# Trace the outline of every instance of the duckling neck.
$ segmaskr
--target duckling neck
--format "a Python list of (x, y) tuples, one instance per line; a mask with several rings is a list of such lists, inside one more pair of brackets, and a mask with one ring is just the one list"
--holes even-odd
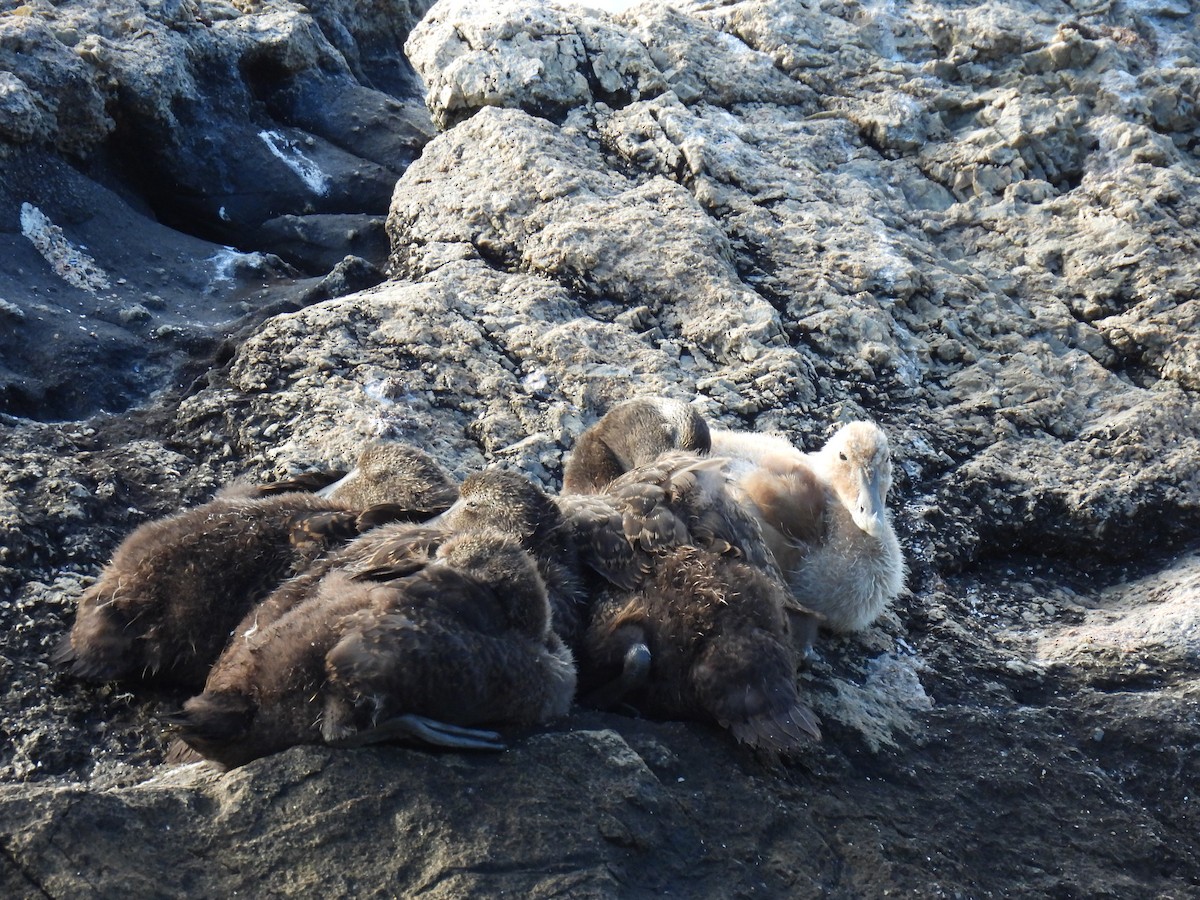
[(858, 527), (847, 508), (839, 503), (831, 503), (830, 542), (842, 544), (844, 555), (848, 555), (853, 567), (866, 570), (862, 577), (866, 580), (868, 576), (879, 581), (881, 589), (890, 584), (894, 575), (902, 569), (902, 557), (898, 540), (893, 529), (889, 512), (884, 512), (884, 527), (878, 536), (869, 534)]
[(827, 540), (807, 554), (789, 574), (789, 580), (796, 595), (801, 601), (821, 611), (826, 617), (828, 626), (836, 631), (854, 631), (865, 627), (877, 618), (884, 608), (903, 588), (905, 569), (900, 547), (889, 518), (884, 517), (886, 526), (878, 537), (867, 534), (857, 527), (847, 509), (841, 503), (831, 502), (827, 510)]

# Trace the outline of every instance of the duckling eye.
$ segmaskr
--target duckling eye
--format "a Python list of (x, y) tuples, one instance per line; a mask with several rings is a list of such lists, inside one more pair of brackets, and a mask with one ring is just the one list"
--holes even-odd
[(840, 460), (845, 461), (849, 460), (844, 452), (839, 452), (839, 456)]

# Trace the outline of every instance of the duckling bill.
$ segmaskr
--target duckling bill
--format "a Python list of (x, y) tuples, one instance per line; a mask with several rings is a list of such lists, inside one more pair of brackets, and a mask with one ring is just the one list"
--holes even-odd
[(320, 489), (320, 495), (354, 507), (366, 508), (383, 504), (397, 504), (408, 510), (414, 520), (423, 521), (448, 509), (458, 497), (458, 487), (443, 467), (425, 452), (406, 443), (395, 441), (374, 441), (367, 444), (361, 452), (354, 468), (337, 480)]
[(239, 490), (249, 496), (265, 496), (288, 492), (307, 491), (350, 507), (363, 509), (374, 506), (391, 505), (406, 510), (408, 519), (421, 522), (445, 511), (458, 498), (458, 487), (447, 471), (427, 453), (405, 442), (377, 440), (367, 443), (361, 451), (354, 467), (349, 470), (325, 470), (305, 472), (284, 480), (251, 486), (241, 486)]

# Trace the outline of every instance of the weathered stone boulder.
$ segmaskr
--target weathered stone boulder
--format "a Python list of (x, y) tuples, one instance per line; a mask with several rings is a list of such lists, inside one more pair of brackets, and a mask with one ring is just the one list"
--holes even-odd
[(0, 409), (33, 418), (73, 418), (103, 409), (120, 411), (176, 378), (188, 362), (213, 349), (237, 325), (307, 302), (303, 276), (322, 277), (349, 255), (382, 267), (387, 255), (382, 223), (394, 182), (433, 132), (415, 75), (400, 51), (405, 36), (429, 2), (249, 4), (123, 1), (114, 3), (29, 3), (0, 14), (0, 297), (5, 328), (0, 329)]
[[(291, 311), (249, 319), (214, 357), (211, 336), (160, 362), (162, 393), (121, 414), (52, 424), (11, 405), (0, 450), (0, 621), (2, 876), (5, 894), (290, 892), (456, 896), (829, 895), (1191, 896), (1200, 884), (1195, 796), (1200, 659), (1195, 536), (1200, 519), (1200, 344), (1195, 340), (1200, 123), (1193, 100), (1200, 57), (1196, 13), (1184, 4), (1105, 5), (1090, 11), (1025, 3), (824, 6), (789, 0), (640, 5), (614, 17), (563, 4), (442, 2), (413, 30), (405, 45), (440, 131), (414, 159), (389, 146), (401, 125), (379, 113), (371, 89), (402, 95), (385, 14), (354, 6), (196, 5), (214, 23), (193, 57), (163, 56), (164, 71), (186, 72), (186, 59), (234, 60), (252, 115), (199, 86), (181, 107), (206, 113), (164, 120), (147, 80), (112, 62), (96, 107), (84, 81), (52, 106), (38, 99), (37, 73), (78, 69), (36, 30), (39, 65), (0, 84), (1, 131), (13, 145), (48, 147), (65, 115), (108, 148), (106, 191), (135, 199), (144, 188), (113, 136), (134, 113), (166, 130), (163, 147), (201, 147), (214, 118), (243, 135), (257, 109), (310, 133), (321, 153), (358, 110), (379, 124), (368, 160), (398, 176), (385, 211), (389, 252), (271, 295)], [(234, 475), (267, 479), (352, 459), (363, 439), (388, 432), (427, 448), (459, 476), (490, 462), (519, 468), (554, 490), (575, 437), (614, 401), (648, 392), (691, 400), (718, 425), (779, 431), (812, 449), (842, 420), (870, 416), (889, 430), (897, 462), (893, 510), (910, 565), (909, 591), (867, 632), (824, 641), (799, 679), (824, 722), (825, 741), (794, 761), (758, 759), (715, 728), (579, 711), (489, 757), (390, 747), (354, 753), (300, 748), (226, 774), (164, 767), (160, 715), (184, 699), (163, 688), (77, 685), (49, 668), (48, 655), (70, 622), (72, 599), (134, 524), (201, 499)], [(337, 233), (357, 229), (333, 203), (263, 218), (260, 195), (237, 208), (249, 236), (336, 257)], [(319, 70), (360, 85), (336, 112), (309, 78)], [(0, 317), (33, 319), (14, 268)], [(134, 270), (109, 263), (100, 238), (86, 248), (110, 281)], [(167, 281), (182, 282), (199, 249), (162, 262)], [(58, 355), (44, 348), (25, 368), (44, 379)], [(200, 27), (172, 18), (164, 47)], [(388, 280), (358, 292), (374, 263), (388, 268)], [(95, 276), (79, 257), (55, 279)], [(141, 98), (115, 117), (110, 92)], [(154, 239), (196, 242), (164, 225)], [(198, 210), (218, 197), (211, 171)]]

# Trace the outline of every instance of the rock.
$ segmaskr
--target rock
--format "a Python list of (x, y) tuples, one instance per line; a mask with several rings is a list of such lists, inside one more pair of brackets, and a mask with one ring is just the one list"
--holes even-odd
[(1095, 607), (1085, 613), (1082, 623), (1059, 627), (1039, 637), (1039, 654), (1043, 663), (1060, 668), (1067, 677), (1082, 678), (1103, 686), (1153, 684), (1194, 675), (1200, 668), (1200, 612), (1195, 601), (1200, 591), (1200, 561), (1194, 553), (1153, 574), (1115, 585), (1100, 593)]
[[(123, 0), (100, 7), (81, 3), (26, 5), (0, 19), (0, 171), (0, 291), (25, 313), (21, 327), (0, 335), (0, 409), (35, 418), (78, 417), (100, 410), (122, 411), (178, 377), (186, 364), (287, 296), (305, 292), (294, 270), (268, 262), (277, 253), (312, 277), (321, 277), (348, 255), (369, 256), (380, 266), (386, 253), (378, 221), (385, 212), (394, 182), (432, 133), (414, 74), (399, 51), (404, 37), (426, 7), (406, 2), (375, 4), (363, 15), (354, 3), (312, 3), (313, 12), (271, 2), (244, 13), (225, 3), (157, 3)], [(152, 315), (130, 319), (119, 313), (141, 303)], [(228, 265), (240, 259), (256, 260), (253, 270)], [(149, 293), (164, 300), (158, 310), (143, 301)]]
[(439, 128), (452, 124), (483, 106), (518, 106), (556, 118), (590, 101), (638, 97), (660, 93), (666, 85), (643, 44), (593, 12), (572, 5), (551, 3), (523, 7), (482, 7), (464, 0), (438, 4), (411, 34), (405, 50), (427, 86), (427, 102)]
[(295, 265), (311, 267), (309, 274), (328, 272), (348, 254), (362, 258), (381, 269), (386, 263), (389, 251), (383, 216), (370, 216), (365, 214), (321, 215), (314, 214), (302, 216), (285, 215), (264, 222), (260, 232), (281, 257)]
[(0, 78), (0, 133), (6, 141), (15, 144), (25, 143), (35, 139), (47, 137), (53, 131), (37, 105), (36, 96), (21, 79), (10, 72), (2, 72)]
[(85, 154), (110, 135), (115, 124), (105, 108), (105, 97), (86, 61), (60, 40), (51, 24), (46, 21), (47, 9), (26, 7), (26, 15), (7, 15), (0, 23), (0, 63), (6, 73), (4, 85), (5, 132), (14, 143), (45, 142), (67, 154)]
[[(418, 26), (419, 4), (123, 3), (103, 10), (37, 3), (0, 18), (0, 140), (0, 320), (0, 630), (1, 883), (6, 895), (179, 891), (468, 895), (996, 895), (1187, 896), (1198, 884), (1195, 593), (1200, 496), (1197, 316), (1196, 12), (1173, 2), (1062, 11), (1039, 4), (816, 6), (789, 0), (639, 5), (614, 17), (568, 5), (439, 3)], [(577, 710), (545, 731), (513, 733), (503, 755), (299, 748), (224, 775), (164, 765), (161, 717), (185, 699), (165, 688), (79, 685), (50, 669), (49, 655), (71, 620), (73, 603), (123, 536), (144, 520), (201, 501), (234, 476), (263, 480), (351, 462), (364, 439), (388, 433), (425, 447), (459, 477), (491, 462), (517, 468), (554, 490), (573, 440), (613, 402), (647, 392), (692, 401), (717, 425), (778, 431), (810, 450), (843, 420), (870, 416), (888, 429), (896, 461), (894, 514), (912, 574), (892, 612), (859, 636), (821, 639), (800, 684), (822, 719), (825, 741), (793, 761), (758, 759), (713, 728)], [(406, 43), (438, 135), (416, 107), (416, 81), (395, 50)], [(187, 201), (160, 188), (177, 177)]]
[(323, 278), (301, 296), (304, 303), (318, 302), (368, 288), (378, 284), (384, 280), (384, 273), (376, 266), (358, 256), (347, 256), (340, 262)]

